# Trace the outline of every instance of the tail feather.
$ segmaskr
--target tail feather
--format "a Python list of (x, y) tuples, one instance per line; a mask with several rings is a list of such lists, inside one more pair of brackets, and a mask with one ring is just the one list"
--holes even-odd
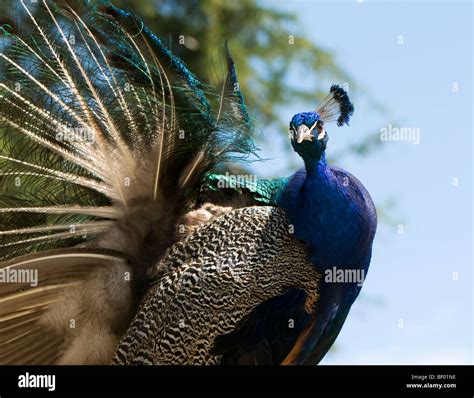
[[(105, 307), (107, 300), (121, 304), (126, 314), (127, 303), (119, 302), (127, 298), (126, 291), (130, 295), (129, 283), (123, 275), (117, 276), (118, 271), (131, 272), (120, 258), (101, 252), (93, 252), (86, 250), (69, 249), (61, 251), (57, 250), (17, 258), (1, 265), (0, 271), (5, 278), (12, 277), (18, 278), (21, 273), (27, 274), (30, 278), (19, 280), (4, 280), (0, 290), (0, 364), (33, 364), (53, 362), (65, 354), (74, 344), (82, 330), (98, 329), (94, 326), (102, 320), (106, 327), (110, 328), (110, 335), (117, 333), (111, 320), (110, 310), (115, 308), (113, 304)], [(84, 312), (84, 300), (86, 296), (96, 301), (96, 308), (88, 308), (94, 310), (99, 306), (104, 306), (101, 311)], [(85, 363), (88, 357), (95, 355), (89, 348), (81, 346)], [(118, 281), (123, 284), (122, 289), (114, 292), (109, 291), (111, 286)], [(109, 282), (103, 284), (98, 290), (97, 281), (102, 280), (104, 275), (109, 276)], [(107, 362), (108, 356), (101, 361)], [(129, 300), (128, 307), (133, 303)], [(109, 311), (108, 318), (105, 311)], [(50, 349), (44, 351), (46, 346)], [(109, 356), (113, 354), (111, 349)]]
[[(6, 273), (26, 267), (42, 274), (38, 288), (14, 283), (0, 283), (0, 342), (0, 363), (52, 363), (105, 363), (147, 284), (147, 272), (179, 236), (175, 229), (186, 212), (194, 208), (204, 176), (224, 162), (248, 156), (255, 150), (251, 139), (252, 129), (244, 115), (244, 105), (240, 92), (229, 92), (229, 84), (236, 85), (235, 69), (231, 60), (222, 101), (238, 104), (240, 111), (226, 105), (214, 112), (199, 81), (136, 16), (100, 0), (42, 0), (34, 4), (21, 0), (12, 3), (12, 12), (0, 29), (0, 258), (0, 272)], [(39, 339), (40, 325), (48, 325), (55, 337), (45, 341)], [(22, 338), (37, 342), (29, 349), (17, 350)], [(66, 327), (65, 322), (81, 319), (77, 328)], [(90, 349), (83, 347), (95, 335)], [(98, 250), (109, 254), (93, 254)]]
[[(4, 106), (1, 112), (2, 182), (4, 197), (17, 197), (19, 184), (32, 191), (41, 191), (41, 195), (28, 194), (26, 200), (31, 206), (21, 205), (21, 209), (31, 208), (70, 207), (64, 200), (72, 197), (83, 207), (95, 207), (100, 215), (108, 212), (99, 208), (114, 206), (125, 220), (135, 213), (136, 203), (148, 205), (149, 212), (159, 214), (161, 207), (170, 210), (164, 202), (177, 204), (171, 213), (176, 221), (181, 209), (187, 209), (194, 199), (204, 174), (236, 153), (246, 156), (253, 150), (249, 130), (229, 133), (229, 126), (218, 125), (221, 113), (215, 119), (198, 80), (133, 14), (125, 12), (105, 2), (95, 1), (95, 8), (78, 1), (44, 1), (34, 8), (21, 0), (22, 20), (35, 35), (33, 40), (21, 34), (23, 27), (16, 26), (9, 30), (17, 33), (4, 33), (11, 43), (0, 54), (6, 78), (0, 81), (0, 98)], [(72, 225), (99, 223), (93, 233), (104, 224), (99, 220), (72, 213), (67, 221)], [(235, 71), (230, 69), (228, 82), (234, 82)], [(11, 252), (2, 250), (2, 258), (9, 258)], [(32, 232), (45, 227), (35, 225)], [(71, 234), (64, 234), (61, 238), (68, 239)]]

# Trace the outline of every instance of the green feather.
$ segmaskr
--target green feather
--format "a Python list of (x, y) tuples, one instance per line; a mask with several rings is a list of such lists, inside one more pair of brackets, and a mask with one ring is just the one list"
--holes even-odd
[(248, 179), (236, 179), (230, 175), (216, 174), (212, 173), (207, 176), (204, 186), (212, 191), (217, 192), (224, 189), (229, 189), (238, 194), (245, 192), (250, 195), (253, 199), (266, 205), (277, 205), (277, 198), (288, 182), (288, 178), (284, 177), (271, 179), (258, 179), (255, 181), (251, 181)]

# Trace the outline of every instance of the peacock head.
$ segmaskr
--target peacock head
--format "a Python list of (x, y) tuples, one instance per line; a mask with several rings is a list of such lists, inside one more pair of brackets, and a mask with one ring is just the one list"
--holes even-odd
[(317, 112), (304, 112), (294, 115), (290, 123), (289, 132), (291, 143), (295, 151), (305, 160), (313, 159), (314, 160), (319, 160), (322, 156), (325, 150), (328, 139), (328, 136), (324, 128), (324, 123)]
[(289, 127), (289, 135), (293, 148), (305, 161), (314, 160), (320, 160), (324, 154), (329, 137), (325, 129), (325, 123), (328, 122), (336, 121), (338, 126), (347, 125), (352, 114), (353, 114), (354, 108), (345, 90), (336, 85), (332, 85), (329, 94), (318, 107), (315, 111), (298, 113), (291, 120)]

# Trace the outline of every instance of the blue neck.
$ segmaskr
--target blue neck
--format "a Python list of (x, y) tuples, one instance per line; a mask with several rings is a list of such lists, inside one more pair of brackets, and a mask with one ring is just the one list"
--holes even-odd
[(307, 178), (316, 179), (320, 176), (324, 175), (324, 172), (327, 167), (327, 163), (326, 158), (324, 152), (319, 160), (315, 159), (305, 159), (304, 161), (306, 173)]
[(358, 221), (362, 211), (352, 197), (340, 174), (336, 174), (323, 155), (320, 160), (305, 159), (305, 167), (296, 172), (290, 179), (285, 189), (278, 199), (278, 203), (285, 211), (290, 222), (294, 227), (294, 236), (298, 239), (304, 241), (309, 248), (313, 264), (319, 269), (326, 269), (334, 267), (345, 268), (354, 268), (362, 255), (361, 249), (365, 251), (365, 247), (357, 247), (358, 242), (356, 237), (360, 235), (360, 227)]

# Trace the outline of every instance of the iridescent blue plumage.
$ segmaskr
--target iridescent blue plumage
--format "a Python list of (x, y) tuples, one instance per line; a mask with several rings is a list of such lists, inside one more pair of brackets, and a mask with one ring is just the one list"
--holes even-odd
[[(328, 138), (323, 125), (317, 124), (319, 135), (299, 143), (292, 139), (293, 148), (303, 159), (305, 166), (293, 175), (277, 201), (285, 210), (290, 222), (294, 227), (295, 237), (307, 244), (314, 267), (324, 275), (328, 276), (337, 271), (352, 271), (343, 275), (356, 275), (365, 277), (370, 261), (373, 240), (376, 228), (376, 211), (370, 196), (361, 183), (353, 176), (344, 170), (328, 165), (324, 154)], [(326, 277), (321, 283), (320, 295), (315, 318), (305, 324), (305, 330), (299, 337), (285, 362), (294, 364), (305, 363), (317, 363), (332, 345), (339, 332), (351, 306), (360, 291), (363, 280), (345, 280), (341, 282)], [(309, 128), (320, 119), (318, 113), (299, 113), (292, 118), (290, 127), (296, 131), (303, 124)], [(348, 108), (352, 114), (353, 107), (348, 100), (347, 94), (342, 89), (332, 86), (331, 93), (336, 92), (339, 98), (344, 98), (344, 103), (337, 120), (348, 123)]]
[[(259, 363), (318, 364), (332, 345), (343, 325), (351, 306), (358, 295), (369, 266), (376, 227), (376, 211), (369, 194), (360, 182), (352, 175), (346, 171), (328, 164), (325, 157), (328, 135), (325, 129), (325, 121), (336, 121), (338, 125), (348, 122), (353, 109), (346, 93), (340, 87), (332, 86), (329, 96), (315, 112), (305, 112), (294, 115), (290, 123), (290, 137), (293, 148), (301, 156), (305, 166), (299, 170), (270, 195), (275, 204), (283, 208), (294, 231), (294, 236), (307, 244), (312, 264), (324, 277), (320, 282), (319, 297), (313, 317), (304, 311), (305, 293), (293, 289), (281, 296), (265, 302), (256, 310), (239, 331), (226, 341), (219, 341), (220, 346), (234, 344), (234, 349), (223, 358), (223, 363), (237, 363), (245, 359)], [(346, 276), (344, 280), (337, 279), (333, 274), (340, 271)], [(358, 276), (353, 279), (347, 277), (351, 275)]]
[[(285, 209), (288, 217), (295, 230), (295, 237), (305, 242), (309, 247), (312, 263), (323, 275), (328, 276), (336, 270), (350, 270), (352, 275), (358, 275), (365, 279), (370, 260), (372, 244), (376, 227), (376, 216), (375, 209), (368, 193), (357, 179), (344, 170), (329, 166), (323, 157), (318, 163), (307, 162), (310, 166), (297, 172), (291, 179), (285, 190), (278, 200), (279, 204)], [(317, 363), (330, 347), (339, 332), (352, 304), (359, 293), (363, 280), (348, 280), (341, 282), (329, 278), (321, 281), (319, 301), (314, 322), (304, 325), (309, 329), (299, 343), (295, 344), (296, 350), (287, 360), (291, 363)]]
[(296, 127), (300, 125), (305, 124), (309, 127), (310, 127), (321, 118), (320, 117), (316, 112), (302, 112), (302, 113), (295, 114), (291, 120), (290, 125)]

